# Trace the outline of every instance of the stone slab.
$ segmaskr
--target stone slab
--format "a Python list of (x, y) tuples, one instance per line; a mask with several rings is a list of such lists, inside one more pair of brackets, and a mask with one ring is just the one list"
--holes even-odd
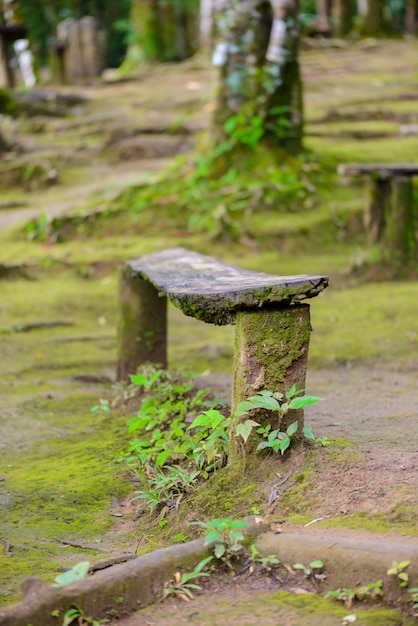
[(328, 276), (313, 275), (277, 276), (238, 268), (204, 255), (193, 252), (183, 248), (175, 248), (147, 255), (128, 261), (126, 265), (133, 277), (137, 276), (151, 282), (158, 290), (160, 296), (165, 296), (185, 314), (209, 323), (222, 325), (233, 323), (237, 312), (258, 310), (264, 307), (285, 307), (316, 296), (328, 286)]

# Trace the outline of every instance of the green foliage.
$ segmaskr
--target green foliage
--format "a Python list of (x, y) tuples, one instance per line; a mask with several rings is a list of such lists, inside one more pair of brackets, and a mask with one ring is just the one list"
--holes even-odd
[(222, 560), (230, 567), (232, 567), (232, 560), (236, 558), (244, 549), (243, 543), (244, 536), (239, 529), (246, 527), (247, 523), (243, 520), (233, 520), (231, 516), (224, 519), (213, 519), (207, 522), (196, 522), (195, 524), (205, 529), (206, 533), (204, 543), (209, 546), (212, 543), (215, 557)]
[(182, 497), (192, 489), (200, 479), (207, 479), (210, 473), (222, 467), (225, 461), (229, 439), (228, 435), (230, 420), (224, 417), (216, 407), (220, 405), (218, 399), (213, 400), (209, 399), (209, 389), (194, 391), (190, 377), (182, 379), (162, 370), (148, 369), (131, 377), (132, 384), (146, 393), (142, 400), (138, 414), (128, 421), (128, 433), (137, 437), (131, 441), (127, 451), (119, 455), (139, 477), (144, 486), (135, 493), (134, 499), (142, 499), (151, 511), (160, 505), (174, 500), (177, 506), (180, 502)]
[(301, 563), (297, 563), (293, 565), (294, 570), (302, 570), (306, 578), (314, 578), (320, 580), (322, 576), (321, 572), (323, 571), (324, 564), (321, 560), (315, 560), (311, 562), (306, 566)]
[(77, 624), (85, 626), (99, 626), (110, 621), (106, 619), (95, 620), (91, 617), (85, 615), (84, 611), (75, 605), (71, 605), (73, 606), (66, 612), (64, 616), (64, 620), (62, 626), (70, 626), (74, 624)]
[(262, 571), (269, 572), (275, 567), (281, 564), (279, 560), (275, 555), (268, 555), (264, 557), (261, 555), (254, 544), (250, 544), (250, 549), (251, 553), (248, 560), (249, 562), (260, 565)]
[[(250, 419), (240, 423), (236, 427), (236, 436), (241, 437), (245, 444), (255, 428), (260, 427), (256, 430), (257, 434), (261, 435), (267, 440), (258, 444), (257, 450), (271, 449), (282, 454), (290, 447), (291, 439), (298, 432), (298, 423), (294, 422), (289, 425), (284, 432), (279, 429), (284, 416), (290, 410), (300, 409), (322, 400), (322, 398), (303, 395), (303, 390), (297, 390), (294, 384), (289, 391), (284, 394), (280, 392), (274, 392), (267, 390), (263, 390), (246, 400), (239, 403), (235, 412), (235, 417), (241, 417), (256, 409), (261, 409), (271, 411), (278, 415), (278, 428), (272, 430), (271, 424), (264, 427), (254, 420)], [(314, 436), (310, 425), (303, 426), (303, 434), (306, 439), (314, 440)]]
[(99, 404), (94, 406), (91, 408), (91, 412), (99, 412), (105, 414), (111, 411), (109, 403), (110, 402), (106, 399), (99, 399)]
[(408, 601), (413, 603), (412, 608), (417, 611), (418, 611), (418, 587), (414, 587), (416, 588), (412, 588), (408, 589), (408, 595), (409, 593)]
[(407, 560), (402, 562), (398, 562), (394, 561), (391, 566), (387, 571), (387, 575), (397, 576), (400, 586), (404, 587), (408, 586), (409, 580), (409, 575), (406, 570), (410, 565), (412, 561)]
[[(176, 165), (159, 180), (146, 186), (128, 188), (115, 200), (114, 208), (137, 213), (137, 218), (145, 223), (148, 218), (155, 223), (155, 209), (157, 205), (160, 219), (169, 220), (172, 226), (194, 232), (207, 232), (211, 237), (236, 240), (244, 234), (242, 223), (243, 218), (259, 211), (292, 212), (309, 210), (313, 205), (316, 188), (311, 179), (317, 166), (301, 158), (278, 165), (268, 160), (263, 165), (263, 155), (258, 154), (236, 167), (224, 168), (224, 157), (235, 145), (233, 140), (228, 140), (214, 149), (199, 153), (192, 163), (180, 156)], [(246, 141), (251, 141), (250, 136), (253, 131), (249, 128)], [(147, 218), (147, 209), (153, 212)]]
[(211, 555), (201, 561), (193, 570), (192, 572), (182, 574), (178, 572), (175, 573), (174, 580), (167, 584), (163, 590), (162, 599), (163, 600), (171, 595), (177, 596), (186, 601), (193, 599), (193, 590), (200, 590), (201, 586), (191, 582), (189, 582), (200, 577), (206, 577), (211, 574), (202, 570), (214, 559)]
[(86, 577), (91, 564), (87, 561), (84, 562), (79, 562), (69, 570), (57, 576), (55, 579), (56, 584), (52, 586), (58, 587), (69, 584), (76, 581)]
[(360, 586), (353, 590), (347, 588), (343, 588), (336, 590), (327, 592), (324, 598), (331, 598), (344, 603), (345, 606), (349, 609), (352, 605), (354, 601), (363, 601), (369, 599), (381, 598), (383, 595), (383, 584), (382, 580), (378, 580), (377, 582), (368, 584), (363, 586)]

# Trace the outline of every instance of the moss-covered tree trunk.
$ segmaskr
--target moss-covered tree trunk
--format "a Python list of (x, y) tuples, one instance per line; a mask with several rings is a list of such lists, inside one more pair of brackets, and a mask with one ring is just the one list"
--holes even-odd
[(133, 37), (127, 56), (127, 62), (131, 64), (150, 61), (164, 61), (181, 60), (191, 55), (195, 50), (196, 46), (193, 36), (194, 24), (197, 19), (198, 5), (194, 6), (189, 2), (178, 0), (132, 0), (130, 20)]
[(333, 7), (333, 17), (335, 34), (340, 37), (346, 36), (353, 29), (353, 22), (356, 11), (356, 7), (355, 0), (334, 0)]
[(384, 13), (385, 0), (368, 0), (368, 5), (367, 12), (365, 16), (364, 26), (363, 30), (365, 34), (372, 36), (377, 36), (383, 34), (385, 30)]
[(214, 121), (214, 136), (217, 143), (230, 140), (241, 148), (252, 146), (260, 140), (275, 150), (297, 151), (301, 148), (303, 127), (302, 86), (298, 58), (298, 18), (299, 4), (297, 0), (277, 0), (274, 4), (264, 0), (225, 0), (225, 6), (219, 25), (220, 39), (214, 54), (214, 64), (220, 67), (220, 79)]

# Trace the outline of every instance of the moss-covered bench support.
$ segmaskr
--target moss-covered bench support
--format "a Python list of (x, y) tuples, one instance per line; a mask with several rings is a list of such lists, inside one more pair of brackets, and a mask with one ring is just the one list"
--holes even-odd
[(356, 164), (349, 164), (339, 166), (338, 171), (340, 175), (356, 177), (360, 176), (369, 178), (370, 191), (364, 214), (364, 222), (369, 244), (380, 246), (382, 253), (395, 267), (402, 268), (409, 267), (416, 262), (417, 249), (416, 232), (418, 213), (418, 208), (414, 202), (412, 177), (418, 176), (418, 164), (378, 164), (374, 165)]
[[(304, 389), (310, 330), (309, 305), (301, 302), (305, 299), (315, 297), (328, 286), (328, 277), (315, 275), (277, 276), (240, 269), (220, 262), (212, 258), (179, 247), (140, 257), (125, 263), (121, 273), (119, 339), (118, 380), (126, 380), (144, 362), (154, 362), (167, 366), (166, 303), (168, 299), (187, 315), (212, 324), (224, 325), (236, 323), (232, 412), (238, 403), (262, 389), (287, 390), (295, 383), (299, 389)], [(303, 411), (297, 416), (301, 429), (303, 425)]]

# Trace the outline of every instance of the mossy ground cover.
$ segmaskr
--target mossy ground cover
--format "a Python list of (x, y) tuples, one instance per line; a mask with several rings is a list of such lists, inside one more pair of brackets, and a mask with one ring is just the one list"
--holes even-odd
[[(73, 223), (62, 243), (28, 241), (25, 227), (0, 232), (0, 262), (36, 261), (27, 271), (29, 277), (3, 281), (0, 317), (1, 468), (0, 501), (2, 512), (0, 563), (3, 602), (10, 602), (17, 598), (19, 581), (26, 575), (38, 575), (50, 583), (60, 565), (103, 555), (99, 552), (61, 546), (54, 537), (68, 539), (114, 553), (141, 541), (141, 551), (174, 541), (181, 532), (190, 539), (194, 533), (185, 525), (201, 516), (229, 515), (242, 516), (264, 507), (277, 476), (278, 466), (270, 459), (239, 473), (223, 470), (162, 524), (150, 517), (131, 523), (135, 513), (130, 509), (130, 523), (114, 534), (115, 518), (110, 514), (112, 498), (123, 499), (132, 489), (123, 467), (113, 462), (128, 440), (124, 410), (103, 414), (89, 411), (102, 395), (111, 396), (111, 384), (87, 384), (73, 378), (82, 372), (113, 376), (116, 359), (117, 267), (123, 260), (156, 250), (181, 245), (243, 267), (280, 274), (318, 273), (331, 274), (331, 288), (312, 303), (312, 333), (309, 369), (362, 366), (365, 373), (377, 363), (393, 368), (412, 367), (416, 361), (418, 328), (413, 302), (418, 301), (418, 287), (416, 281), (364, 283), (347, 269), (371, 258), (360, 223), (366, 191), (363, 183), (340, 180), (334, 170), (342, 161), (413, 161), (416, 157), (416, 138), (394, 135), (374, 141), (369, 140), (308, 137), (309, 160), (320, 165), (313, 178), (316, 189), (303, 211), (288, 212), (278, 205), (242, 214), (242, 236), (236, 240), (190, 231), (181, 216), (166, 209), (166, 199), (133, 212), (128, 202), (122, 213), (105, 213), (98, 221)], [(413, 91), (416, 78), (412, 63), (417, 47), (415, 42), (391, 42), (365, 54), (364, 50), (304, 53), (308, 118), (326, 114), (331, 106), (350, 111), (358, 102), (385, 96), (384, 107), (414, 115), (410, 101), (400, 99)], [(169, 315), (169, 365), (176, 369), (230, 374), (234, 328), (220, 328), (192, 320), (171, 307)], [(131, 87), (123, 87), (119, 95), (108, 92), (137, 121), (148, 107), (160, 108), (166, 127), (182, 114), (191, 127), (208, 121), (202, 107), (211, 92), (210, 69), (164, 70), (168, 89), (181, 78), (183, 85), (195, 80), (204, 84), (197, 97), (185, 89), (177, 104), (170, 108), (159, 77), (145, 82), (139, 108)], [(307, 472), (306, 478), (291, 484), (278, 515), (290, 516), (294, 523), (305, 523), (314, 517), (317, 495), (313, 492), (319, 475), (314, 459), (300, 459), (298, 473)], [(385, 513), (353, 512), (326, 523), (378, 531), (411, 532), (416, 501), (406, 492), (404, 508), (397, 503), (389, 517)], [(328, 458), (325, 468), (344, 469), (358, 460), (359, 450), (343, 448), (338, 441), (325, 452), (314, 452)], [(12, 324), (65, 318), (75, 326), (39, 329), (28, 332), (12, 332)], [(24, 197), (40, 209), (59, 203), (59, 188), (42, 197), (38, 192)], [(74, 200), (85, 199), (79, 185), (95, 172), (87, 169), (81, 176), (74, 169)], [(347, 130), (347, 124), (342, 121), (314, 125), (321, 132)], [(103, 194), (88, 205), (110, 206)], [(362, 129), (377, 130), (372, 112), (369, 124), (361, 122)], [(102, 151), (96, 172), (101, 172), (107, 156)], [(398, 65), (409, 69), (398, 82)], [(88, 114), (101, 104), (98, 97), (89, 106)], [(326, 397), (332, 392), (333, 382), (320, 392)], [(384, 57), (384, 76), (376, 67)], [(370, 91), (370, 77), (379, 82)], [(71, 190), (68, 171), (63, 179)], [(18, 191), (9, 198), (22, 198)]]

